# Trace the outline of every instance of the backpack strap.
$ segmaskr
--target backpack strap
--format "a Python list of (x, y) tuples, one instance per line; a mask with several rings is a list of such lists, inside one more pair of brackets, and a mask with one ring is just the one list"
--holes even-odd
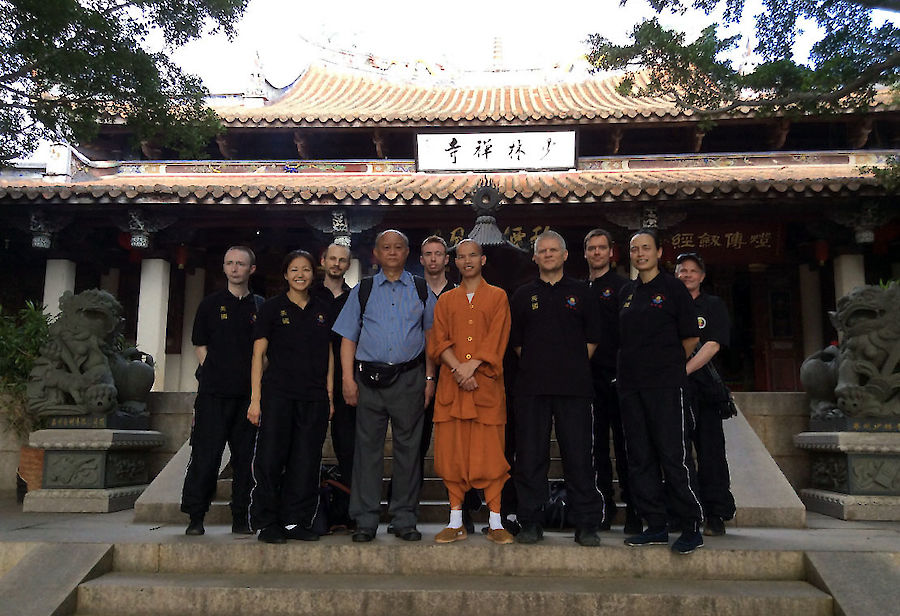
[[(368, 300), (373, 288), (374, 278), (370, 276), (362, 279), (359, 283), (359, 288), (358, 297), (360, 309), (360, 324), (362, 324), (362, 318), (365, 311)], [(413, 275), (414, 281), (419, 298), (423, 303), (423, 307), (427, 305), (428, 295), (429, 291), (426, 280), (422, 277)]]
[(423, 305), (427, 305), (428, 296), (429, 290), (427, 285), (427, 281), (422, 277), (414, 275), (413, 276), (416, 288), (420, 299), (423, 303)]
[(358, 291), (360, 325), (362, 325), (362, 320), (366, 307), (367, 303), (373, 287), (373, 277), (369, 276), (362, 279), (359, 283), (359, 293)]

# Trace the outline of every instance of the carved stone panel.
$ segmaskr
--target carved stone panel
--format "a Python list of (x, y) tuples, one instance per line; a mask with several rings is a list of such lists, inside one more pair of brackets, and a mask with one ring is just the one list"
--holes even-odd
[(820, 454), (813, 456), (811, 463), (811, 483), (813, 488), (843, 492), (848, 492), (848, 477), (847, 460), (846, 456), (840, 455), (826, 455)]
[(149, 483), (149, 478), (147, 462), (143, 458), (143, 454), (138, 452), (110, 452), (107, 457), (105, 479), (105, 487), (114, 487)]
[(900, 495), (900, 457), (892, 456), (862, 455), (850, 455), (849, 460), (849, 471), (850, 489), (852, 494), (881, 495)]
[(45, 459), (43, 488), (103, 488), (104, 460), (105, 452), (95, 451), (46, 451)]

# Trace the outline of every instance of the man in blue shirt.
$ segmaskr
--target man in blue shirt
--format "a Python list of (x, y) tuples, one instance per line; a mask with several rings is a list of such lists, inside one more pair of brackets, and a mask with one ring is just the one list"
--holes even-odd
[(352, 290), (333, 328), (341, 336), (342, 392), (346, 403), (357, 407), (355, 451), (351, 489), (350, 514), (358, 525), (352, 541), (365, 542), (374, 539), (380, 515), (381, 486), (383, 475), (383, 453), (388, 420), (392, 428), (393, 463), (392, 492), (389, 508), (395, 535), (403, 540), (418, 541), (422, 535), (416, 528), (418, 499), (421, 487), (421, 470), (418, 457), (423, 425), (424, 409), (434, 394), (434, 367), (424, 354), (426, 334), (431, 327), (436, 299), (433, 293), (425, 293), (426, 300), (421, 299), (415, 278), (404, 269), (409, 253), (409, 239), (398, 230), (385, 230), (376, 237), (374, 255), (382, 270), (372, 278), (370, 293), (361, 312), (360, 290), (365, 280)]

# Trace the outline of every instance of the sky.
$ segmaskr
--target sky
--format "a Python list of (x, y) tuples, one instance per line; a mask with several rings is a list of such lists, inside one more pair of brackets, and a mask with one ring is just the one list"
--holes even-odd
[[(230, 43), (223, 35), (205, 37), (176, 51), (172, 57), (184, 68), (201, 76), (212, 93), (241, 92), (246, 86), (258, 52), (265, 77), (278, 88), (291, 83), (320, 52), (317, 45), (349, 49), (393, 59), (440, 63), (462, 69), (476, 70), (486, 68), (492, 60), (494, 38), (501, 37), (503, 61), (510, 68), (533, 68), (576, 61), (586, 53), (585, 37), (597, 31), (616, 42), (625, 43), (634, 24), (652, 12), (645, 0), (631, 0), (622, 8), (617, 0), (559, 0), (543, 2), (500, 0), (454, 0), (447, 2), (400, 0), (381, 2), (346, 0), (339, 2), (311, 2), (307, 0), (251, 0), (240, 24), (238, 37)], [(662, 16), (667, 25), (679, 27), (692, 36), (717, 19), (698, 12), (681, 17)]]

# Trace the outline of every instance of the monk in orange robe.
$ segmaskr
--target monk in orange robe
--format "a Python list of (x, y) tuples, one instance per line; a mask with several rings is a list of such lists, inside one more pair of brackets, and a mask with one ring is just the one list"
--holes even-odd
[(462, 522), (462, 506), (465, 493), (471, 488), (482, 489), (490, 511), (489, 540), (499, 544), (513, 543), (513, 538), (502, 526), (500, 514), (501, 491), (509, 475), (509, 466), (504, 455), (506, 409), (502, 362), (510, 331), (510, 311), (506, 292), (484, 281), (481, 272), (486, 259), (479, 244), (472, 240), (463, 240), (456, 248), (456, 265), (463, 277), (460, 286), (441, 295), (435, 307), (433, 326), (428, 337), (427, 352), (440, 366), (434, 413), (434, 450), (435, 468), (447, 487), (451, 509), (450, 522), (434, 539), (438, 544), (466, 539), (467, 534)]

